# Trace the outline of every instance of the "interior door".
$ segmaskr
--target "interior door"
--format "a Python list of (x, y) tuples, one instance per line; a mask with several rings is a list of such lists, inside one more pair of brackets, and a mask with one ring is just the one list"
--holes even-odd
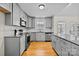
[(36, 33), (36, 41), (45, 41), (45, 33)]

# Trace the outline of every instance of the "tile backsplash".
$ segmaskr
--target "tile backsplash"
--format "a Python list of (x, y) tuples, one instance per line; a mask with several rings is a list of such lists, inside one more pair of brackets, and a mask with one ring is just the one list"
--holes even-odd
[(4, 29), (4, 36), (14, 36), (14, 30), (16, 29), (17, 30), (22, 29), (24, 33), (25, 32), (28, 30), (26, 28), (15, 26), (5, 26)]

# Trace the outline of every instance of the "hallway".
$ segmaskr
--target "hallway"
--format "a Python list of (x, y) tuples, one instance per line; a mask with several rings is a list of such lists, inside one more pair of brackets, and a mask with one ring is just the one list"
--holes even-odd
[(57, 55), (53, 49), (52, 48), (51, 42), (31, 42), (30, 46), (28, 47), (27, 51), (24, 52), (22, 56), (57, 56)]

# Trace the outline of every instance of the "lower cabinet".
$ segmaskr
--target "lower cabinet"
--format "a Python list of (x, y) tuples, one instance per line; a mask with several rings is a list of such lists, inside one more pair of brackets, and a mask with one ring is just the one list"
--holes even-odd
[(56, 47), (56, 40), (57, 38), (53, 35), (51, 36), (52, 44), (53, 48)]
[(77, 51), (76, 55), (79, 56), (79, 47), (77, 47)]
[(20, 38), (18, 37), (5, 37), (4, 42), (5, 48), (4, 46), (5, 52), (5, 54), (4, 52), (5, 56), (19, 56), (20, 54)]
[(18, 56), (22, 55), (22, 54), (26, 48), (26, 45), (24, 44), (27, 44), (27, 39), (25, 39), (26, 37), (27, 36), (23, 35), (20, 37), (6, 37), (4, 38), (4, 42), (5, 48), (4, 46), (5, 51), (4, 55), (5, 53), (5, 56)]
[(47, 32), (45, 34), (45, 41), (51, 41), (51, 33)]
[(25, 47), (25, 35), (22, 35), (20, 38), (20, 55), (22, 55), (22, 54), (26, 48)]
[(37, 33), (36, 34), (36, 41), (45, 41), (45, 33), (41, 32), (42, 33), (39, 32)]
[(54, 49), (55, 49), (59, 56), (79, 56), (79, 46), (76, 45), (67, 41), (66, 41), (63, 39), (58, 38), (54, 36), (50, 37), (52, 38), (52, 45)]
[(62, 46), (61, 49), (61, 55), (64, 56), (68, 56), (68, 54), (67, 47)]
[(36, 33), (35, 32), (31, 32), (30, 37), (31, 35), (30, 39), (31, 37), (31, 41), (36, 41)]
[(67, 46), (67, 42), (65, 40), (61, 40), (61, 52), (62, 56), (68, 56)]
[(77, 55), (78, 50), (77, 52), (77, 46), (73, 44), (71, 44), (71, 53), (70, 51), (71, 56), (77, 56)]

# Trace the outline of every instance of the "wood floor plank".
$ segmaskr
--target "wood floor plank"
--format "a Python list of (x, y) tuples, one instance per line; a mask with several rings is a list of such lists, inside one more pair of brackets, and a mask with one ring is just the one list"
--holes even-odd
[(53, 49), (52, 48), (51, 42), (31, 42), (31, 43), (28, 49), (26, 49), (28, 50), (24, 52), (22, 56), (57, 56), (57, 55)]

